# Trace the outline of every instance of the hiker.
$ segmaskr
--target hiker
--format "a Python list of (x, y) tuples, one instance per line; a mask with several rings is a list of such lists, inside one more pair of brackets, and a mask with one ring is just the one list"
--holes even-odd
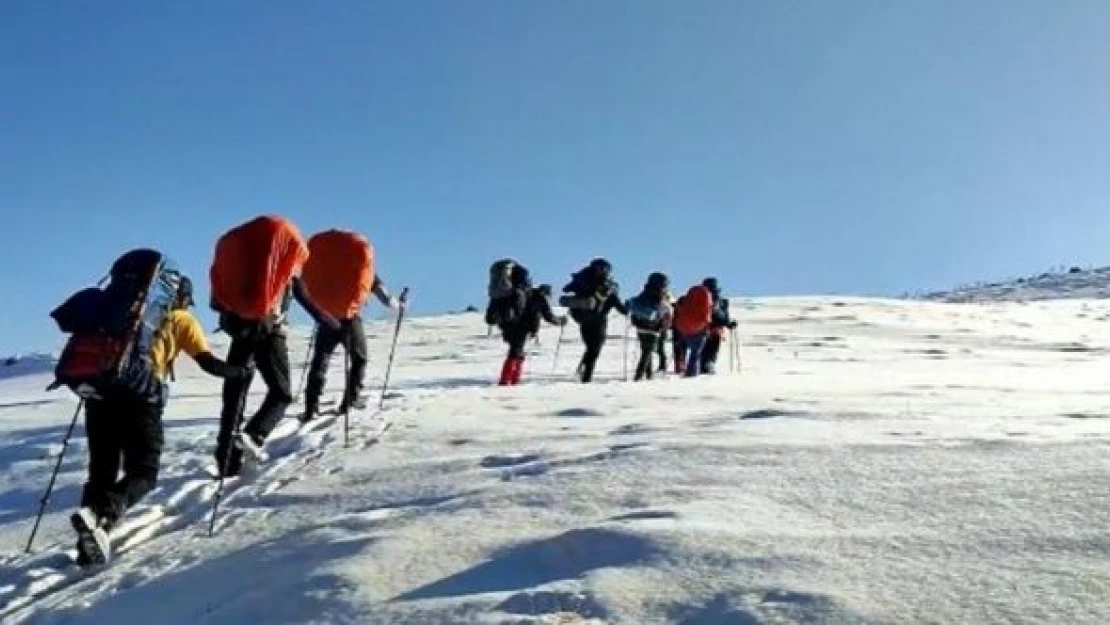
[(243, 455), (244, 450), (257, 460), (265, 460), (263, 446), (269, 434), (285, 415), (287, 408), (293, 402), (286, 331), (288, 309), (292, 298), (319, 324), (337, 333), (342, 329), (337, 320), (313, 302), (299, 274), (310, 253), (298, 230), (291, 222), (279, 216), (265, 215), (232, 228), (218, 240), (210, 273), (212, 283), (211, 306), (219, 315), (220, 328), (232, 338), (226, 360), (235, 365), (254, 363), (268, 388), (265, 398), (255, 413), (248, 420), (244, 413), (253, 376), (243, 379), (229, 379), (224, 382), (220, 427), (215, 453), (219, 474), (224, 477), (240, 475)]
[(674, 317), (674, 328), (676, 336), (680, 339), (685, 360), (685, 377), (697, 377), (701, 372), (701, 353), (705, 344), (711, 320), (712, 310), (712, 296), (708, 288), (700, 284), (690, 288), (676, 310)]
[(641, 293), (627, 302), (626, 306), (631, 324), (636, 328), (641, 353), (635, 372), (634, 380), (651, 379), (655, 370), (652, 361), (654, 355), (659, 351), (662, 340), (662, 335), (670, 326), (672, 319), (672, 311), (668, 301), (669, 278), (659, 271), (650, 274)]
[(674, 373), (680, 375), (685, 371), (686, 363), (684, 342), (681, 334), (674, 327), (674, 317), (684, 302), (686, 295), (681, 295), (674, 303), (672, 309), (672, 326), (670, 331), (674, 364)]
[(311, 300), (339, 322), (339, 330), (329, 329), (327, 325), (318, 324), (315, 330), (310, 366), (307, 375), (305, 410), (299, 419), (307, 423), (318, 415), (320, 397), (326, 383), (328, 365), (336, 348), (343, 344), (349, 363), (344, 391), (337, 412), (343, 415), (352, 409), (361, 410), (367, 405), (362, 393), (368, 357), (365, 333), (361, 312), (371, 293), (389, 310), (396, 310), (399, 304), (388, 292), (383, 281), (375, 271), (374, 247), (363, 235), (347, 230), (333, 229), (315, 234), (308, 242), (309, 256), (303, 268), (302, 278)]
[(668, 288), (665, 294), (665, 302), (671, 314), (671, 320), (660, 331), (658, 339), (656, 342), (659, 365), (657, 371), (665, 374), (668, 370), (668, 365), (666, 349), (666, 345), (671, 342), (671, 337), (673, 333), (670, 326), (673, 324), (673, 313), (676, 303)]
[(502, 333), (503, 339), (509, 346), (508, 352), (501, 371), (499, 386), (516, 385), (520, 383), (526, 356), (525, 345), (529, 337), (538, 335), (541, 319), (553, 325), (565, 326), (568, 319), (564, 316), (557, 316), (553, 313), (549, 298), (552, 290), (550, 285), (542, 285), (537, 288), (532, 288), (527, 269), (517, 264), (513, 271), (513, 283), (517, 291), (503, 309), (507, 312), (498, 319), (498, 325)]
[(563, 288), (563, 292), (570, 294), (560, 298), (560, 304), (568, 308), (571, 316), (579, 325), (581, 336), (585, 346), (585, 351), (578, 368), (580, 379), (583, 383), (590, 383), (596, 364), (607, 337), (608, 314), (613, 308), (626, 317), (628, 312), (619, 295), (619, 285), (611, 278), (612, 266), (605, 258), (596, 258), (587, 267), (572, 275), (572, 280)]
[(716, 374), (716, 364), (720, 349), (726, 330), (734, 330), (738, 324), (730, 318), (727, 299), (721, 297), (721, 291), (718, 281), (715, 277), (708, 277), (701, 283), (711, 294), (713, 306), (710, 324), (705, 345), (702, 352), (701, 369), (702, 373)]
[(58, 362), (53, 389), (65, 384), (84, 397), (85, 425), (89, 456), (88, 472), (77, 511), (70, 518), (77, 535), (78, 565), (105, 564), (111, 559), (110, 533), (124, 514), (154, 488), (157, 482), (164, 436), (162, 415), (169, 398), (168, 382), (176, 356), (185, 351), (207, 374), (228, 379), (242, 379), (252, 374), (248, 367), (229, 365), (211, 352), (200, 324), (188, 309), (194, 305), (192, 281), (178, 271), (174, 262), (154, 250), (134, 250), (118, 258), (110, 273), (111, 281), (104, 290), (89, 288), (75, 294), (50, 314), (64, 332), (73, 334)]

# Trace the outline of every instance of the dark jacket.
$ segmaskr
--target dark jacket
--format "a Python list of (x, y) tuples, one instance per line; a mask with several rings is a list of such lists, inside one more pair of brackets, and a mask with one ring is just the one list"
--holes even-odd
[[(627, 303), (627, 310), (631, 323), (639, 332), (660, 333), (669, 327), (672, 314), (671, 308), (665, 299), (665, 294), (662, 290), (646, 289)], [(640, 313), (647, 313), (646, 316)]]
[(626, 316), (629, 312), (619, 296), (619, 285), (611, 279), (599, 276), (588, 268), (572, 275), (572, 280), (561, 290), (569, 295), (560, 299), (560, 303), (568, 308), (573, 319), (580, 324), (590, 324), (605, 323), (609, 312), (614, 309)]
[(531, 336), (539, 332), (541, 319), (553, 325), (559, 325), (559, 320), (554, 314), (548, 298), (540, 288), (530, 288), (524, 293), (525, 301), (523, 314), (513, 321), (501, 324), (500, 327), (503, 332), (522, 332)]
[(717, 299), (714, 304), (711, 316), (710, 327), (715, 329), (724, 328), (735, 328), (737, 324), (731, 318), (729, 308), (728, 300), (724, 299)]

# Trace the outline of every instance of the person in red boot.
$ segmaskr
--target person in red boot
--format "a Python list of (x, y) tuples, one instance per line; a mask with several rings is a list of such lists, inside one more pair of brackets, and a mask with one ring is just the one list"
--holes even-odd
[(553, 325), (563, 326), (568, 322), (565, 316), (555, 317), (550, 303), (551, 289), (550, 285), (543, 285), (533, 289), (528, 270), (521, 265), (515, 264), (510, 273), (511, 292), (491, 305), (491, 309), (495, 313), (489, 318), (495, 321), (502, 333), (503, 340), (508, 344), (509, 350), (503, 365), (499, 381), (500, 386), (516, 385), (520, 383), (525, 359), (525, 346), (529, 337), (538, 333), (541, 318)]

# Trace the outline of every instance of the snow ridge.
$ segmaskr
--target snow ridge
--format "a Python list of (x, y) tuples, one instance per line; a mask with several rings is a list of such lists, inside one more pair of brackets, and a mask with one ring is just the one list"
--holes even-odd
[(916, 298), (921, 300), (960, 303), (1021, 302), (1066, 299), (1099, 299), (1110, 297), (1110, 267), (1092, 268), (1087, 269), (1073, 267), (1067, 270), (1043, 273), (1037, 276), (969, 285), (946, 291), (930, 292)]

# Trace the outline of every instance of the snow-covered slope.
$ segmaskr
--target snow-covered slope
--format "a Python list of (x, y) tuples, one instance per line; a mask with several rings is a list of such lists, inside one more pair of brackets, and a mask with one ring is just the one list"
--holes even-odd
[(1073, 268), (1066, 272), (1046, 273), (1033, 277), (969, 285), (948, 291), (933, 292), (920, 297), (924, 300), (957, 303), (976, 303), (1010, 301), (1014, 302), (1068, 299), (1098, 299), (1110, 297), (1110, 266), (1092, 269)]
[[(530, 359), (525, 387), (491, 387), (504, 349), (475, 314), (412, 320), (401, 333), (395, 385), (379, 418), (356, 420), (345, 447), (341, 422), (298, 433), (291, 418), (271, 442), (276, 459), (233, 490), (222, 506), (214, 538), (206, 532), (213, 486), (205, 474), (215, 437), (219, 385), (184, 363), (166, 419), (167, 441), (161, 485), (135, 510), (116, 564), (89, 577), (52, 569), (73, 538), (65, 519), (77, 500), (86, 458), (80, 430), (67, 453), (53, 502), (31, 557), (20, 554), (74, 405), (63, 392), (45, 395), (43, 376), (0, 381), (0, 622), (9, 623), (209, 624), (364, 623), (679, 623), (685, 625), (775, 623), (1110, 623), (1110, 384), (1107, 372), (1110, 303), (1075, 301), (975, 306), (863, 299), (789, 298), (738, 303), (744, 367), (738, 375), (623, 383), (620, 318), (615, 318), (597, 385), (585, 386), (568, 381), (582, 347), (569, 330), (553, 376), (552, 359), (558, 330), (546, 328)], [(389, 325), (372, 323), (373, 376), (381, 376), (389, 344)], [(292, 340), (299, 367), (307, 340)], [(330, 382), (338, 390), (341, 357)]]

